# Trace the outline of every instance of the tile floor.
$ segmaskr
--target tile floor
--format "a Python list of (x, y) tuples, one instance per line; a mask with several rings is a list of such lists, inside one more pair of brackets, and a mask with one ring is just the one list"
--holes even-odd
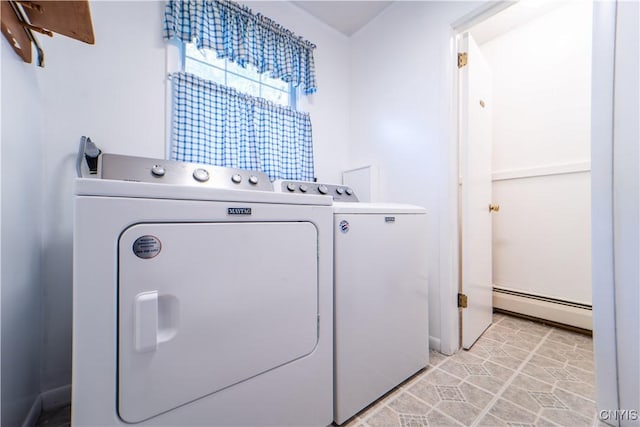
[[(445, 356), (437, 352), (430, 352), (430, 366), (404, 383), (346, 423), (343, 427), (500, 426), (604, 426), (596, 419), (592, 340), (587, 336), (501, 314), (494, 314), (493, 324), (469, 351), (461, 351), (452, 356)], [(43, 413), (38, 422), (38, 427), (69, 426), (70, 406), (48, 413)]]
[(404, 383), (344, 425), (350, 427), (492, 426), (601, 426), (596, 417), (592, 339), (584, 335), (518, 318), (495, 313), (492, 325), (468, 352), (463, 350), (452, 356), (445, 356), (437, 352), (431, 352), (429, 367)]

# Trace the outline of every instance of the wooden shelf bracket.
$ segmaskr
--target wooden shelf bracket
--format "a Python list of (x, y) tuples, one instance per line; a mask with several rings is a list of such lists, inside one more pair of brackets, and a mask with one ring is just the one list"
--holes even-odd
[(26, 0), (0, 0), (1, 6), (0, 14), (1, 20), (1, 30), (18, 56), (22, 58), (24, 62), (31, 63), (32, 57), (31, 43), (35, 46), (37, 54), (37, 62), (39, 66), (44, 67), (44, 54), (33, 32), (37, 32), (52, 37), (54, 32), (63, 35), (91, 44), (95, 43), (92, 23), (88, 0), (63, 0), (59, 1), (49, 0), (30, 1)]

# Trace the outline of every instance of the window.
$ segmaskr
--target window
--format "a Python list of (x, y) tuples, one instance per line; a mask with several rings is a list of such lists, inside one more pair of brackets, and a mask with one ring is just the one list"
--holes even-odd
[[(311, 180), (314, 176), (312, 129), (310, 115), (295, 108), (297, 93), (309, 95), (317, 91), (313, 50), (317, 47), (261, 14), (255, 14), (247, 7), (229, 0), (208, 0), (196, 1), (168, 0), (165, 7), (163, 35), (166, 41), (178, 39), (180, 53), (173, 58), (180, 71), (170, 73), (172, 96), (170, 157), (175, 160), (263, 171), (272, 179)], [(215, 51), (229, 60), (219, 59)]]
[(254, 96), (263, 98), (275, 103), (296, 108), (296, 89), (290, 84), (278, 79), (270, 78), (267, 73), (259, 74), (252, 65), (248, 65), (244, 68), (226, 59), (219, 59), (213, 50), (198, 50), (193, 43), (184, 43), (184, 71), (208, 80), (231, 87), (241, 92)]

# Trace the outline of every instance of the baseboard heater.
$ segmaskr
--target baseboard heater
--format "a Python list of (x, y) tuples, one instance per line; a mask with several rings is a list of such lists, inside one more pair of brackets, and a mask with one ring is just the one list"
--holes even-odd
[(493, 304), (494, 308), (541, 319), (586, 330), (592, 331), (592, 306), (568, 301), (520, 292), (497, 287), (493, 286)]

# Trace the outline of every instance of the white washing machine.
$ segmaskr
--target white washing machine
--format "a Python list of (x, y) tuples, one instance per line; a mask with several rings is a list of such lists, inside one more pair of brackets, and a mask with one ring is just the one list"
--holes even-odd
[(102, 154), (97, 178), (78, 178), (75, 187), (72, 425), (120, 425), (327, 426), (333, 419), (333, 378), (332, 208), (330, 198), (275, 193), (267, 176), (261, 173), (167, 161)]
[(429, 359), (428, 337), (427, 218), (424, 208), (409, 205), (378, 203), (359, 203), (352, 189), (344, 186), (303, 182), (282, 181), (275, 183), (277, 191), (294, 194), (329, 195), (334, 198), (334, 308), (335, 359), (334, 420), (340, 425), (415, 373), (426, 367)]

